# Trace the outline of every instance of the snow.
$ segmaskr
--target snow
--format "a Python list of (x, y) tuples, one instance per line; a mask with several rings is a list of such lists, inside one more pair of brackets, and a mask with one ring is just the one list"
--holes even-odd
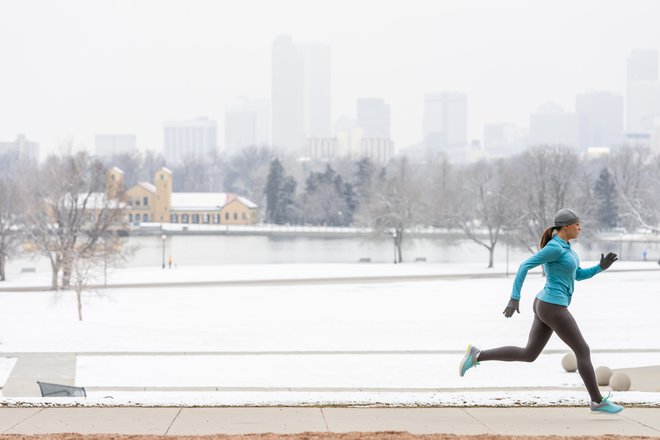
[[(108, 270), (108, 284), (137, 284), (160, 283), (253, 281), (284, 280), (301, 280), (370, 277), (392, 277), (450, 275), (460, 276), (471, 275), (505, 275), (506, 267), (500, 264), (491, 269), (485, 269), (483, 262), (478, 263), (463, 263), (449, 264), (445, 263), (369, 264), (342, 263), (330, 264), (234, 264), (178, 267), (164, 270), (160, 267), (143, 267)], [(36, 273), (22, 273), (2, 283), (2, 287), (6, 289), (22, 287), (48, 287), (52, 278), (50, 272), (38, 272)], [(660, 266), (654, 262), (616, 262), (616, 268), (609, 269), (608, 274), (630, 270), (641, 271), (656, 271), (660, 273)], [(581, 261), (582, 267), (589, 267), (598, 264), (594, 261)], [(517, 266), (512, 263), (509, 268), (509, 276), (514, 277)], [(529, 275), (540, 275), (540, 267), (530, 271)]]
[(16, 362), (16, 358), (12, 358), (0, 357), (0, 387), (2, 387), (6, 382)]
[[(522, 293), (521, 314), (507, 320), (501, 315), (511, 292), (512, 277), (472, 277), (485, 271), (474, 265), (332, 265), (295, 264), (200, 267), (168, 270), (123, 270), (113, 273), (113, 282), (132, 283), (215, 280), (327, 279), (307, 284), (192, 287), (153, 287), (110, 289), (84, 293), (83, 322), (77, 322), (74, 292), (0, 292), (0, 350), (5, 353), (38, 352), (78, 352), (76, 385), (88, 387), (119, 387), (306, 388), (310, 391), (222, 391), (168, 392), (92, 391), (86, 405), (105, 404), (247, 405), (284, 404), (435, 405), (441, 406), (526, 404), (543, 405), (583, 405), (586, 397), (578, 374), (562, 372), (560, 360), (567, 348), (555, 335), (535, 363), (484, 363), (460, 379), (456, 368), (468, 342), (484, 349), (504, 345), (524, 345), (532, 320), (531, 303), (545, 281), (538, 273), (529, 275)], [(594, 366), (606, 365), (613, 369), (660, 365), (660, 322), (657, 318), (660, 272), (643, 263), (627, 263), (643, 271), (608, 271), (577, 285), (571, 309), (592, 350)], [(430, 275), (436, 273), (470, 275), (429, 281), (345, 281), (344, 277), (386, 277)], [(616, 401), (660, 405), (660, 393), (617, 392)], [(0, 386), (4, 383), (15, 360), (0, 357)], [(514, 388), (510, 391), (481, 391), (485, 388)], [(523, 391), (530, 387), (548, 387), (554, 390)], [(0, 404), (19, 402), (5, 397)], [(30, 399), (20, 399), (21, 404), (30, 404)], [(385, 393), (373, 388), (394, 389)]]
[[(582, 381), (577, 373), (566, 373), (561, 366), (562, 354), (541, 355), (534, 363), (509, 364), (501, 362), (482, 364), (462, 378), (457, 373), (461, 354), (443, 355), (427, 354), (397, 354), (293, 355), (207, 355), (185, 356), (79, 356), (77, 363), (76, 385), (88, 387), (192, 387), (243, 388), (389, 388), (393, 389), (430, 388), (471, 388), (582, 387)], [(660, 353), (596, 353), (592, 358), (595, 365), (605, 364), (611, 368), (634, 367), (660, 364)]]
[[(270, 392), (261, 391), (247, 392), (144, 392), (139, 394), (128, 392), (112, 392), (112, 397), (106, 392), (90, 392), (86, 398), (3, 398), (0, 402), (3, 406), (153, 406), (165, 407), (260, 406), (382, 406), (405, 407), (468, 407), (473, 406), (488, 407), (535, 406), (569, 407), (574, 406), (584, 407), (588, 405), (588, 395), (583, 391), (548, 391), (428, 392)], [(649, 407), (660, 407), (660, 393), (638, 392), (622, 392), (616, 394), (616, 402), (626, 405)]]

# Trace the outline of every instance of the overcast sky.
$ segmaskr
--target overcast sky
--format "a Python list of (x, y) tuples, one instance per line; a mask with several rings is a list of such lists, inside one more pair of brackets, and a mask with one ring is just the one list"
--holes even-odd
[(141, 149), (162, 150), (162, 122), (205, 116), (219, 120), (219, 141), (224, 142), (224, 106), (238, 96), (269, 98), (271, 48), (274, 37), (288, 32), (296, 43), (324, 42), (332, 48), (333, 120), (342, 115), (355, 116), (356, 97), (383, 97), (392, 105), (392, 135), (398, 149), (420, 141), (424, 92), (459, 91), (467, 92), (469, 138), (482, 139), (483, 123), (512, 122), (527, 127), (530, 113), (549, 100), (573, 110), (575, 94), (593, 89), (625, 93), (626, 60), (631, 50), (660, 48), (660, 0), (540, 1), (338, 0), (126, 1), (60, 0), (56, 1), (0, 0), (0, 141), (13, 140), (20, 131), (41, 144), (42, 156), (70, 136), (79, 144), (93, 148), (94, 133), (135, 133)]

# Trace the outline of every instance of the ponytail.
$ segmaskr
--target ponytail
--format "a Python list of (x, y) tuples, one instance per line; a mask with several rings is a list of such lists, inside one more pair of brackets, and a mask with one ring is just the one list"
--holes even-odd
[(541, 238), (540, 244), (540, 248), (543, 249), (552, 238), (555, 230), (560, 228), (561, 227), (551, 226), (544, 231)]

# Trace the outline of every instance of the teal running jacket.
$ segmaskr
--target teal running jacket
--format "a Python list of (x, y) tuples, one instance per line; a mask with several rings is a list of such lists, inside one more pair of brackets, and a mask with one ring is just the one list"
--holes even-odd
[(523, 283), (529, 270), (543, 264), (546, 275), (546, 283), (544, 287), (537, 295), (538, 300), (567, 307), (570, 303), (574, 289), (574, 280), (580, 281), (587, 279), (602, 271), (599, 264), (585, 269), (581, 268), (578, 255), (574, 252), (570, 244), (555, 235), (544, 248), (522, 263), (517, 272), (512, 290), (511, 299), (519, 300)]

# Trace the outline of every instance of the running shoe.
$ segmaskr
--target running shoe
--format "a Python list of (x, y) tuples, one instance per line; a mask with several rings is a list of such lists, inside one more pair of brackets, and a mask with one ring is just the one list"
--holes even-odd
[(475, 347), (468, 345), (466, 352), (459, 366), (459, 374), (462, 378), (466, 371), (473, 367), (474, 367), (480, 364), (477, 361), (477, 357), (480, 352), (480, 350)]
[(608, 396), (603, 398), (600, 403), (591, 402), (591, 411), (594, 413), (604, 413), (615, 414), (620, 412), (625, 408), (622, 406), (609, 401), (611, 394), (612, 393), (608, 393)]

